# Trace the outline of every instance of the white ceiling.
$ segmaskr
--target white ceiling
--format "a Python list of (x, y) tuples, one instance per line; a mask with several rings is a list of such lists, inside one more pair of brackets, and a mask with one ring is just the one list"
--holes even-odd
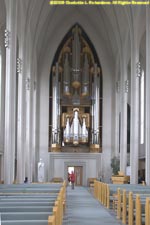
[[(50, 46), (51, 41), (57, 39), (57, 41), (61, 41), (66, 33), (75, 23), (79, 23), (83, 28), (93, 43), (107, 53), (110, 58), (115, 61), (115, 59), (118, 54), (121, 55), (124, 50), (124, 46), (126, 42), (130, 42), (130, 38), (137, 35), (139, 36), (139, 45), (145, 30), (145, 16), (146, 12), (144, 6), (110, 6), (87, 6), (49, 6), (49, 0), (19, 0), (18, 15), (23, 18), (26, 32), (31, 32), (32, 40), (37, 53), (37, 58), (43, 57), (45, 52)], [(5, 19), (5, 11), (4, 0), (0, 0), (0, 24), (4, 23)], [(9, 0), (5, 0), (6, 3)], [(18, 21), (20, 20), (18, 17)]]

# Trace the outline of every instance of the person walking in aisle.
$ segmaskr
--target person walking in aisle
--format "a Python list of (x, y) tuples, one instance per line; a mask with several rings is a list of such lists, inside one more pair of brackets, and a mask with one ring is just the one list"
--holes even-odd
[(70, 176), (71, 185), (72, 189), (74, 189), (75, 177), (75, 175), (73, 171), (72, 172)]

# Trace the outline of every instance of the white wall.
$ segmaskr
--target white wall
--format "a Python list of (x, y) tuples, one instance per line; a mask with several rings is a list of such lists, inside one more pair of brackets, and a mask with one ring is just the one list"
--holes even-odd
[(98, 177), (98, 175), (101, 175), (101, 154), (97, 153), (94, 154), (92, 153), (87, 154), (83, 153), (49, 153), (49, 163), (48, 172), (49, 170), (48, 177), (48, 181), (49, 181), (54, 177), (62, 177), (63, 179), (67, 179), (68, 169), (67, 171), (68, 166), (82, 166), (83, 168), (83, 185), (86, 186), (87, 184), (87, 179), (93, 177), (99, 178)]
[[(40, 82), (39, 103), (39, 144), (40, 156), (44, 161), (47, 165), (48, 143), (48, 135), (49, 113), (49, 77), (51, 64), (53, 60), (54, 55), (61, 41), (68, 30), (75, 22), (79, 22), (85, 31), (89, 36), (97, 52), (102, 67), (103, 77), (103, 135), (102, 139), (103, 147), (103, 155), (104, 165), (103, 174), (106, 179), (110, 179), (111, 174), (110, 163), (112, 147), (111, 141), (114, 136), (114, 132), (111, 132), (112, 129), (111, 122), (114, 116), (112, 109), (112, 86), (115, 81), (115, 75), (113, 80), (114, 69), (112, 65), (112, 61), (110, 56), (106, 50), (107, 49), (104, 43), (101, 39), (100, 33), (89, 23), (87, 24), (86, 18), (82, 17), (80, 18), (70, 18), (70, 21), (63, 22), (62, 26), (60, 26), (59, 30), (56, 30), (55, 35), (56, 36), (52, 35), (47, 46), (47, 51), (45, 52), (44, 59), (40, 60), (39, 67), (38, 82)], [(46, 165), (46, 171), (47, 167)]]

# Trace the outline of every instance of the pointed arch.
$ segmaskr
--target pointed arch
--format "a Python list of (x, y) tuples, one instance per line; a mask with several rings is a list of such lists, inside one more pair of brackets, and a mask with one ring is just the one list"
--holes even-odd
[(81, 26), (77, 23), (69, 29), (69, 30), (58, 47), (54, 57), (51, 69), (49, 94), (50, 98), (49, 105), (49, 147), (50, 151), (60, 151), (65, 146), (69, 151), (74, 149), (74, 146), (78, 147), (78, 151), (95, 151), (97, 152), (102, 151), (102, 83), (102, 71), (99, 59), (94, 46)]

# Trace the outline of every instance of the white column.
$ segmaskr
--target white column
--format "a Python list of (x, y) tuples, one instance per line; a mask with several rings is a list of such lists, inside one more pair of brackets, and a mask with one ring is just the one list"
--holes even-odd
[(37, 100), (38, 96), (36, 95), (38, 95), (37, 90), (37, 62), (35, 62), (34, 69), (34, 78), (33, 87), (34, 85), (33, 90), (33, 104), (32, 108), (33, 112), (32, 111), (33, 116), (32, 129), (33, 134), (32, 137), (32, 181), (35, 181), (37, 176), (37, 163), (39, 159), (37, 149), (37, 131), (36, 133), (37, 125)]
[(27, 75), (26, 84), (26, 143), (25, 152), (26, 156), (25, 161), (26, 159), (25, 168), (26, 166), (25, 176), (29, 178), (28, 179), (31, 183), (32, 179), (32, 139), (33, 135), (32, 124), (33, 120), (32, 119), (32, 105), (33, 101), (32, 97), (33, 95), (31, 76), (30, 74)]
[(146, 167), (145, 167), (146, 183), (148, 185), (150, 185), (150, 93), (149, 89), (150, 79), (150, 8), (148, 5), (146, 8), (146, 72), (145, 93), (145, 149)]
[(21, 68), (18, 68), (18, 99), (17, 118), (17, 182), (22, 183), (23, 183), (25, 176), (25, 165), (24, 160), (25, 156), (24, 152), (25, 146), (25, 128), (26, 130), (25, 123), (25, 85), (24, 70), (24, 66), (23, 49), (23, 39), (19, 46), (19, 53), (20, 65), (17, 66)]
[(16, 40), (17, 18), (17, 4), (16, 0), (12, 1), (13, 0), (6, 0), (6, 8), (7, 13), (6, 22), (6, 28), (8, 31), (8, 45), (6, 49), (6, 77), (5, 98), (5, 139), (4, 160), (4, 182), (9, 184), (13, 182), (14, 181), (15, 161), (15, 156), (16, 142), (15, 144), (16, 136)]
[(122, 85), (121, 92), (121, 122), (120, 139), (120, 171), (124, 172), (124, 174), (126, 174), (127, 158), (127, 93), (126, 84), (127, 78), (127, 74), (125, 62), (124, 61), (122, 67), (121, 80), (121, 87)]
[[(1, 67), (2, 65), (1, 69), (1, 73), (0, 77), (1, 76), (0, 80), (1, 78), (1, 82), (0, 99), (1, 97), (0, 102), (0, 152), (3, 153), (2, 157), (4, 157), (4, 137), (5, 127), (4, 129), (5, 123), (5, 109), (4, 111), (5, 107), (5, 71), (6, 67), (5, 69), (6, 61), (5, 63), (6, 57), (5, 53), (4, 40), (4, 36), (3, 36), (5, 28), (4, 27), (3, 25), (1, 28), (0, 26), (0, 34), (1, 50)], [(1, 175), (2, 175), (1, 179), (3, 179), (3, 174), (1, 170)], [(3, 170), (2, 166), (1, 169)]]
[(136, 42), (137, 41), (132, 39), (131, 46), (131, 123), (130, 142), (130, 161), (131, 171), (130, 182), (131, 184), (135, 184), (138, 183), (138, 169), (139, 147), (139, 77), (137, 77), (137, 71), (136, 66), (139, 60), (139, 46), (137, 46)]
[(114, 147), (114, 151), (112, 156), (118, 156), (119, 152), (119, 121), (120, 105), (120, 61), (119, 63), (120, 56), (117, 56), (116, 61), (116, 67), (115, 65), (116, 69), (115, 74), (116, 74), (115, 95), (115, 124), (114, 122), (115, 126), (114, 128), (115, 134)]

